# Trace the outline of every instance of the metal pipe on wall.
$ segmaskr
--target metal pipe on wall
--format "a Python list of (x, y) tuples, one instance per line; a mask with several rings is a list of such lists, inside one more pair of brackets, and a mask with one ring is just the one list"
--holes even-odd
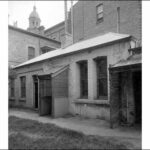
[(68, 20), (67, 7), (67, 0), (64, 0), (64, 7), (65, 19), (65, 34), (68, 33), (68, 25), (67, 20)]
[(117, 7), (117, 33), (120, 33), (120, 7)]
[(72, 37), (72, 43), (74, 43), (74, 26), (73, 13), (73, 0), (71, 0), (71, 25)]

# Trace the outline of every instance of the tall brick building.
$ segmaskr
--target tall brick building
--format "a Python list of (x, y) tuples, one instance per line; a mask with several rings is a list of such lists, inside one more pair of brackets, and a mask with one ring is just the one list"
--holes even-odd
[[(74, 36), (73, 34), (74, 43), (103, 34), (109, 32), (119, 32), (124, 34), (128, 34), (132, 35), (136, 38), (141, 42), (141, 1), (78, 1), (73, 7), (73, 24)], [(45, 35), (56, 40), (61, 41), (61, 39), (64, 35), (65, 29), (64, 25), (65, 25), (63, 21), (55, 26), (52, 27), (46, 30), (45, 31)], [(68, 29), (70, 34), (71, 32), (71, 16), (69, 11), (68, 13)]]
[(120, 28), (119, 32), (124, 34), (128, 34), (132, 35), (138, 39), (139, 40), (141, 40), (141, 1), (80, 1), (74, 5), (74, 14), (73, 18), (74, 26), (74, 42), (78, 42), (78, 41), (93, 37), (97, 35), (103, 34), (109, 32), (118, 32), (117, 30), (118, 18), (117, 20), (118, 14), (117, 10), (118, 6), (120, 8), (119, 19), (119, 24)]

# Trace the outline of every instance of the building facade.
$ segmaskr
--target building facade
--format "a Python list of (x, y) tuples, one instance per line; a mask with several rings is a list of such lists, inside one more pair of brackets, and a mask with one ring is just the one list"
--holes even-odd
[[(16, 68), (17, 73), (17, 77), (15, 80), (16, 84), (15, 85), (15, 97), (11, 99), (12, 104), (26, 107), (35, 108), (35, 104), (38, 103), (38, 107), (42, 115), (49, 114), (49, 110), (54, 117), (58, 117), (62, 116), (67, 113), (82, 115), (88, 117), (95, 118), (99, 118), (107, 120), (111, 119), (110, 118), (110, 110), (109, 106), (110, 96), (109, 83), (108, 68), (110, 64), (114, 64), (121, 59), (125, 59), (129, 56), (128, 51), (130, 47), (130, 43), (131, 37), (128, 35), (119, 35), (114, 33), (108, 33), (108, 34), (95, 38), (96, 41), (100, 40), (105, 42), (92, 45), (90, 44), (87, 48), (87, 43), (93, 43), (94, 39), (89, 40), (81, 42), (64, 49), (59, 49), (40, 56), (32, 60), (30, 60), (21, 65)], [(36, 77), (38, 81), (38, 99), (35, 99), (35, 79)], [(22, 78), (24, 78), (24, 86), (25, 94), (22, 98), (22, 89), (21, 91)], [(51, 100), (52, 103), (49, 108), (44, 108), (48, 106), (46, 102), (46, 97), (49, 97), (49, 103)], [(111, 37), (110, 41), (108, 41), (108, 37)], [(45, 84), (49, 83), (49, 87)], [(46, 94), (42, 98), (42, 94)], [(103, 46), (104, 43), (107, 46)], [(45, 92), (48, 90), (50, 92)], [(45, 89), (45, 91), (41, 90)]]
[(9, 65), (13, 65), (14, 66), (24, 62), (30, 59), (38, 56), (43, 53), (45, 52), (41, 51), (47, 46), (47, 49), (48, 51), (56, 49), (60, 47), (60, 42), (47, 38), (41, 35), (30, 32), (22, 29), (11, 26), (9, 26), (9, 51)]
[(75, 4), (73, 8), (74, 10), (73, 17), (74, 41), (75, 43), (81, 40), (83, 40), (102, 34), (109, 32), (118, 32), (124, 34), (129, 34), (135, 37), (139, 40), (141, 40), (141, 1), (80, 1)]

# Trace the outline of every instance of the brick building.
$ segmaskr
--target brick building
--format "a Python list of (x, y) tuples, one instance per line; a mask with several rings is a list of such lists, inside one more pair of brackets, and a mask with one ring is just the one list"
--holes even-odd
[[(141, 122), (141, 77), (141, 1), (78, 1), (73, 8), (73, 44), (67, 47), (55, 50), (42, 55), (23, 63), (15, 67), (15, 71), (17, 72), (17, 76), (12, 87), (14, 94), (12, 97), (10, 94), (10, 101), (11, 105), (15, 105), (37, 109), (40, 115), (49, 115), (55, 117), (59, 117), (69, 113), (76, 115), (80, 115), (88, 117), (109, 120), (112, 127), (117, 124), (127, 123), (128, 124), (133, 124), (137, 122)], [(47, 30), (47, 36), (51, 36), (52, 30), (58, 29), (55, 33), (59, 32), (59, 28), (63, 28), (63, 22), (62, 24)], [(60, 34), (58, 34), (58, 40)], [(137, 88), (135, 88), (138, 83)]]

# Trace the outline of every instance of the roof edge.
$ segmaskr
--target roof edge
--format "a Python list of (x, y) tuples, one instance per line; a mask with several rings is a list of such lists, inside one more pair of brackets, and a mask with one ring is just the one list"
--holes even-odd
[(53, 39), (51, 39), (45, 36), (43, 36), (39, 34), (33, 33), (23, 29), (17, 27), (11, 26), (13, 25), (8, 25), (8, 28), (13, 30), (27, 34), (38, 37), (48, 40), (52, 42), (54, 42), (58, 44), (60, 44), (62, 43)]
[(45, 30), (44, 32), (49, 32), (47, 31), (51, 30), (56, 27), (62, 24), (64, 24), (65, 21), (63, 21), (59, 23), (55, 25), (54, 25), (51, 27)]
[[(30, 65), (37, 63), (41, 63), (40, 62), (48, 60), (48, 59), (52, 59), (64, 56), (70, 55), (76, 53), (82, 52), (83, 50), (88, 50), (92, 48), (102, 47), (107, 45), (107, 46), (112, 44), (113, 43), (120, 41), (123, 41), (131, 38), (132, 37), (130, 34), (129, 36), (122, 39), (117, 39), (117, 40), (102, 44), (94, 46), (87, 48), (81, 49), (82, 51), (76, 51), (64, 54), (52, 57), (53, 58), (48, 58), (34, 62), (27, 64), (21, 65), (20, 67), (19, 65), (13, 68), (15, 69)], [(59, 50), (58, 48), (57, 50)]]

